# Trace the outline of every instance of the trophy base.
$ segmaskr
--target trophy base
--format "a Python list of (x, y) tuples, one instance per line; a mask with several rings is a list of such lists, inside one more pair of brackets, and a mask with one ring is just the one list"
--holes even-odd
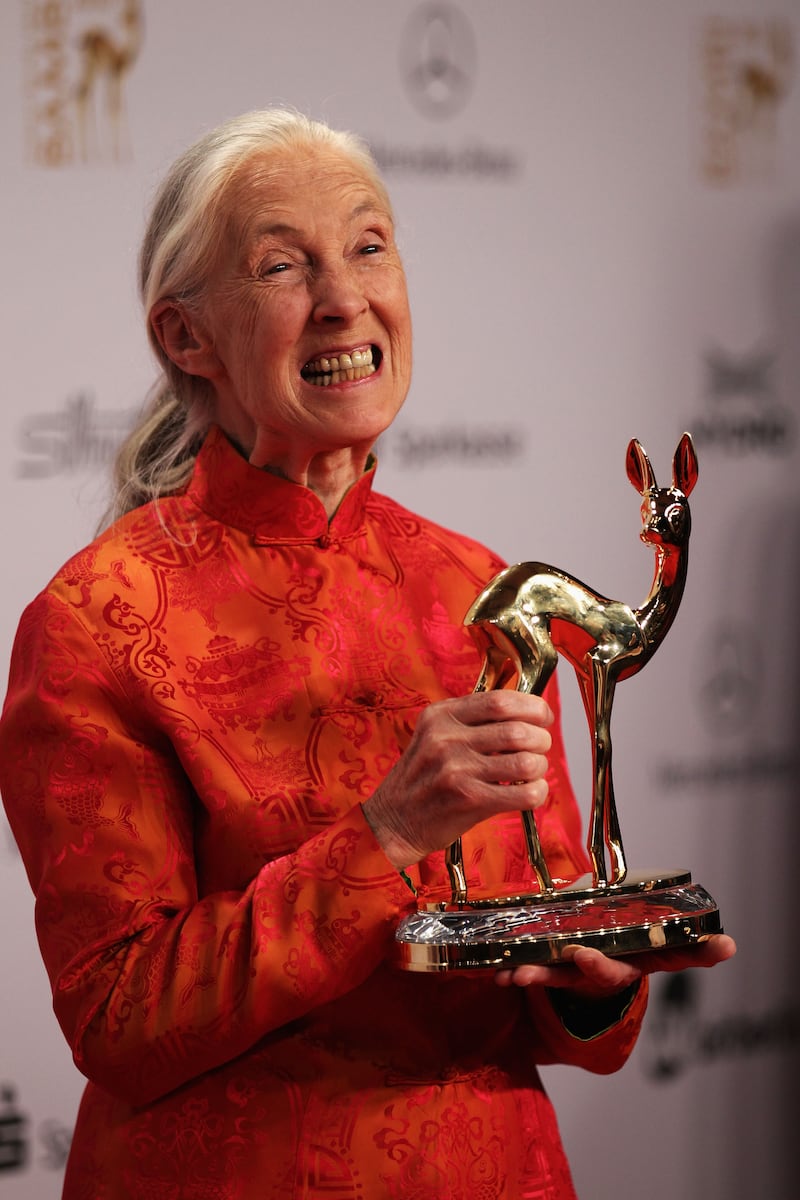
[(432, 972), (509, 968), (524, 964), (552, 964), (561, 961), (567, 948), (577, 945), (594, 947), (611, 956), (693, 944), (722, 931), (719, 911), (712, 897), (683, 870), (657, 874), (639, 873), (627, 876), (621, 885), (595, 885), (589, 874), (554, 892), (471, 899), (463, 902), (431, 901), (400, 922), (395, 939), (395, 965), (407, 971)]

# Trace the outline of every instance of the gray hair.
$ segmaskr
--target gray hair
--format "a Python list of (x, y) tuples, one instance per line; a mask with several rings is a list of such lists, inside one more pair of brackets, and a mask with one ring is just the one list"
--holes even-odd
[(147, 321), (148, 335), (162, 373), (152, 390), (140, 418), (120, 448), (114, 465), (112, 501), (102, 523), (106, 524), (147, 502), (174, 492), (186, 484), (211, 420), (213, 392), (207, 380), (185, 373), (164, 353), (148, 318), (157, 301), (170, 297), (192, 308), (200, 302), (219, 245), (224, 199), (232, 182), (253, 158), (267, 153), (298, 148), (326, 148), (336, 150), (360, 168), (374, 184), (391, 214), (389, 197), (366, 143), (353, 133), (334, 129), (288, 108), (273, 108), (244, 113), (210, 131), (182, 154), (168, 172), (156, 196), (139, 256), (139, 287)]

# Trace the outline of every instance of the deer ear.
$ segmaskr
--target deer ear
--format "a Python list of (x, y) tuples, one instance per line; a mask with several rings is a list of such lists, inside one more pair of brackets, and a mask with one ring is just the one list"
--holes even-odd
[(681, 490), (685, 496), (688, 496), (696, 484), (698, 476), (698, 462), (692, 439), (689, 433), (683, 433), (675, 453), (673, 464), (673, 485)]
[(628, 446), (626, 456), (626, 469), (629, 480), (639, 493), (643, 495), (647, 489), (655, 485), (655, 477), (646, 453), (637, 439), (632, 439)]

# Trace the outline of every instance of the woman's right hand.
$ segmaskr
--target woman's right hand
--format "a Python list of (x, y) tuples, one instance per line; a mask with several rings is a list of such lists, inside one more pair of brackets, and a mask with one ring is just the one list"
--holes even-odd
[(373, 795), (363, 805), (364, 814), (389, 860), (400, 870), (416, 863), (433, 851), (444, 849), (470, 828), (499, 812), (532, 810), (544, 803), (547, 793), (546, 775), (551, 739), (548, 729), (554, 714), (542, 698), (514, 691), (494, 690), (436, 702), (422, 711), (408, 748)]

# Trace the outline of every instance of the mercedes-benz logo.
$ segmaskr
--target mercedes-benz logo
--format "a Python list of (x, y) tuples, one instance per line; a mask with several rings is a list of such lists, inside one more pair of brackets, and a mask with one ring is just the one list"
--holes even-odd
[(758, 702), (760, 687), (759, 669), (760, 655), (755, 630), (745, 626), (727, 624), (718, 628), (712, 635), (706, 648), (702, 666), (703, 681), (699, 690), (699, 699), (706, 722), (716, 733), (734, 733), (744, 728)]
[(462, 11), (452, 4), (436, 2), (421, 4), (409, 17), (401, 40), (400, 55), (401, 68), (407, 91), (412, 102), (424, 115), (434, 118), (449, 118), (463, 109), (467, 102), (473, 86), (477, 59), (475, 38), (471, 26)]

